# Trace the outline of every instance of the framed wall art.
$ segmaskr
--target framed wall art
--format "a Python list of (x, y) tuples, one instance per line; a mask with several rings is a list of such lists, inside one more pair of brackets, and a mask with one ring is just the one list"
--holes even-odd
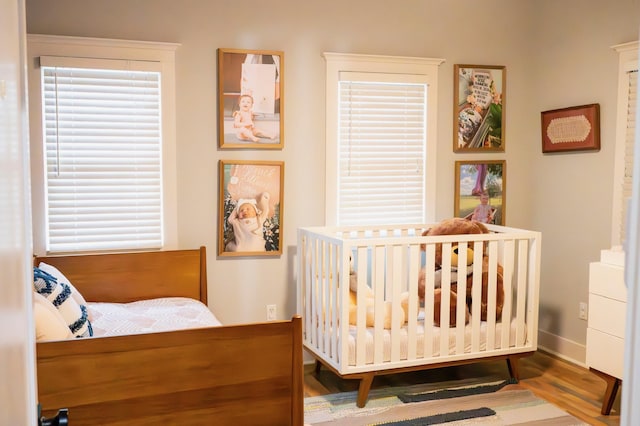
[(284, 54), (280, 51), (271, 51), (228, 49), (218, 49), (218, 118), (219, 148), (282, 149), (284, 142), (284, 119), (283, 115), (284, 101)]
[(600, 133), (599, 104), (584, 105), (546, 111), (541, 113), (542, 134), (542, 149), (543, 153), (574, 151), (585, 150), (600, 150)]
[(283, 201), (284, 163), (267, 161), (233, 161), (219, 160), (219, 227), (218, 254), (222, 256), (261, 256), (278, 255), (282, 254), (281, 239)]
[(495, 151), (500, 152), (505, 150), (505, 130), (506, 70), (505, 66), (463, 65), (455, 64), (454, 69), (454, 130), (454, 152), (477, 151)]
[(482, 161), (477, 160), (473, 161), (455, 161), (455, 183), (454, 216), (476, 220), (485, 223), (500, 225), (505, 225), (506, 177), (506, 160), (496, 160)]

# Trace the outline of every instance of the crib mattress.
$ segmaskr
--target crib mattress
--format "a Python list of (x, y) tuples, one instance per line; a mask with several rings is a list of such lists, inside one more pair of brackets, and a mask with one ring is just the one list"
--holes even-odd
[[(513, 347), (525, 344), (526, 340), (526, 333), (523, 333), (522, 341), (516, 342), (516, 331), (517, 323), (515, 319), (511, 321), (509, 328), (501, 322), (497, 323), (495, 329), (495, 340), (493, 348), (501, 348), (502, 334), (508, 331), (508, 346)], [(364, 347), (366, 364), (374, 364), (374, 328), (367, 328)], [(424, 322), (420, 319), (416, 328), (416, 358), (425, 358), (425, 348), (424, 339), (425, 335)], [(441, 356), (441, 328), (433, 326), (430, 331), (432, 338), (432, 353), (426, 355), (427, 358)], [(348, 341), (349, 354), (348, 365), (356, 366), (356, 326), (350, 326)], [(383, 343), (382, 362), (391, 362), (391, 330), (383, 330), (382, 335)], [(399, 330), (400, 350), (400, 360), (406, 360), (408, 356), (408, 331), (406, 325)], [(472, 327), (471, 322), (464, 328), (464, 337), (463, 352), (457, 353), (472, 353)], [(481, 322), (479, 336), (479, 351), (487, 350), (488, 327), (486, 322)], [(456, 329), (449, 329), (448, 353), (442, 355), (455, 355), (457, 346), (457, 334)]]
[(170, 297), (145, 300), (127, 303), (104, 303), (88, 302), (89, 317), (95, 336), (100, 337), (169, 331), (222, 325), (206, 305), (199, 301), (194, 299), (179, 297)]

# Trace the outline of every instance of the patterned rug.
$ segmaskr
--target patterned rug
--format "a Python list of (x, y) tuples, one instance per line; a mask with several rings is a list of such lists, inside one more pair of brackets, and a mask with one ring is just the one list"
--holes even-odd
[(531, 391), (505, 381), (498, 381), (487, 383), (470, 385), (462, 383), (455, 383), (443, 388), (434, 388), (436, 384), (431, 384), (375, 389), (371, 391), (366, 406), (358, 409), (355, 404), (357, 391), (305, 398), (305, 426), (318, 426), (325, 425), (338, 426), (383, 425), (404, 426), (433, 425), (444, 424), (449, 426), (476, 425), (588, 425), (545, 400), (537, 398)]

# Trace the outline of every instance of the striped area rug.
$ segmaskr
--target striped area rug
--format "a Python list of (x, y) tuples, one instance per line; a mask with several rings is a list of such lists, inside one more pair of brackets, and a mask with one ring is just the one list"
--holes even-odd
[(433, 384), (371, 390), (368, 402), (364, 408), (357, 408), (355, 404), (357, 392), (350, 392), (305, 398), (305, 426), (315, 426), (328, 425), (334, 426), (387, 425), (400, 426), (437, 425), (441, 424), (454, 426), (471, 425), (588, 425), (552, 404), (535, 396), (532, 392), (517, 385), (502, 381), (469, 385), (453, 385), (435, 390)]

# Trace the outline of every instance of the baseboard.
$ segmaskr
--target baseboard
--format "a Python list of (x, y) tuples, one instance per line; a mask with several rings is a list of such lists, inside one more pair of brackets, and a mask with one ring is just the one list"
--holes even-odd
[(538, 348), (553, 355), (572, 363), (586, 368), (586, 344), (581, 344), (576, 342), (548, 332), (543, 330), (538, 330)]

